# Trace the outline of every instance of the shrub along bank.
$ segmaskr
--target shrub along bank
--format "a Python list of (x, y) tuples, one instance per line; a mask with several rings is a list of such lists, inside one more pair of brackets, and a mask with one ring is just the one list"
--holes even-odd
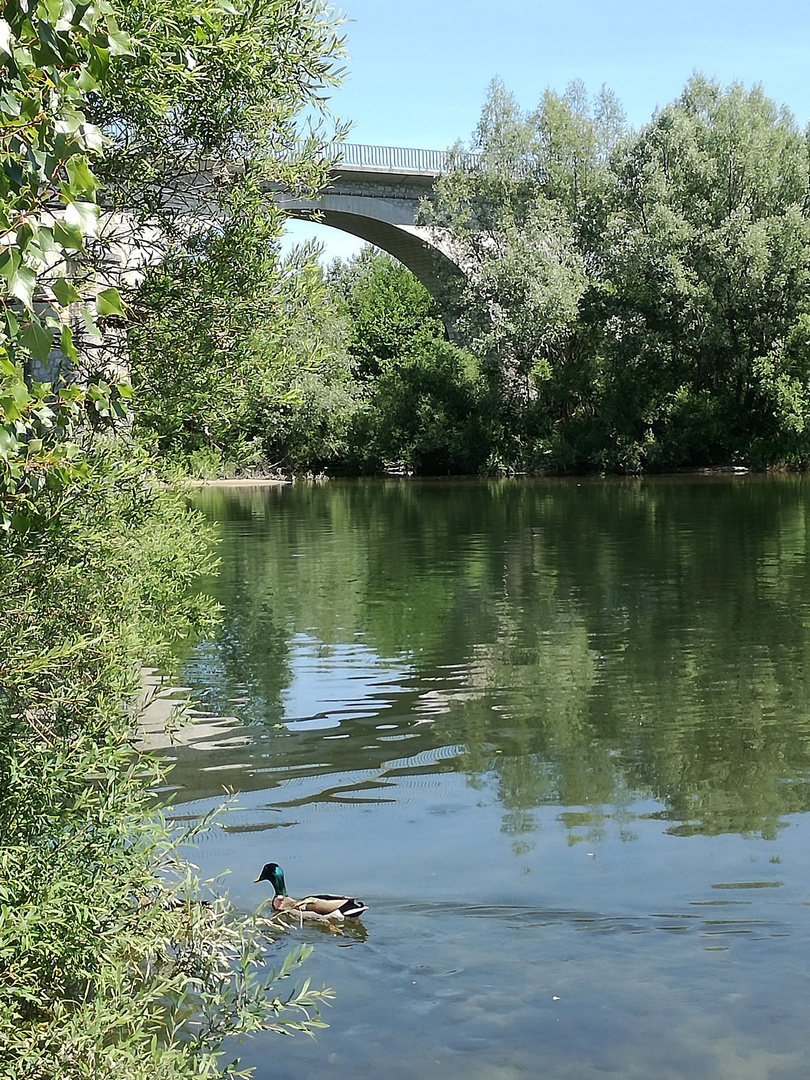
[[(8, 536), (0, 565), (0, 868), (0, 1058), (3, 1076), (20, 1080), (182, 1077), (220, 1074), (216, 1052), (225, 1034), (286, 1022), (278, 992), (262, 964), (266, 927), (262, 919), (235, 916), (224, 898), (201, 906), (201, 892), (175, 851), (179, 839), (168, 831), (151, 791), (162, 770), (133, 743), (133, 707), (142, 660), (160, 661), (169, 642), (211, 625), (213, 610), (190, 586), (212, 566), (210, 540), (181, 497), (155, 487), (143, 453), (125, 441), (105, 439), (81, 456), (81, 469), (39, 526)], [(291, 1019), (303, 1023), (320, 994), (290, 992), (292, 1001), (306, 1010)]]
[[(267, 928), (260, 918), (239, 918), (222, 897), (205, 906), (154, 801), (161, 770), (133, 742), (133, 705), (142, 662), (160, 660), (174, 641), (210, 626), (214, 611), (191, 587), (212, 566), (208, 537), (181, 497), (154, 485), (154, 467), (127, 425), (129, 387), (105, 379), (104, 320), (120, 322), (132, 314), (124, 298), (97, 275), (98, 188), (103, 182), (107, 205), (124, 205), (162, 226), (174, 252), (190, 235), (172, 233), (172, 209), (155, 204), (158, 191), (206, 154), (228, 156), (232, 138), (246, 157), (244, 177), (221, 194), (235, 229), (266, 227), (250, 197), (259, 171), (248, 158), (253, 142), (293, 140), (293, 117), (314, 90), (328, 84), (336, 41), (331, 18), (318, 0), (210, 0), (199, 2), (34, 0), (4, 5), (0, 16), (3, 92), (0, 105), (0, 645), (0, 1073), (11, 1080), (148, 1080), (233, 1074), (217, 1055), (224, 1036), (263, 1027), (313, 1027), (310, 1009), (324, 994), (295, 990), (282, 1002), (271, 972), (259, 976)], [(56, 353), (67, 367), (83, 364), (82, 377), (58, 388), (25, 377)], [(276, 977), (285, 979), (302, 956), (288, 956)], [(305, 173), (306, 152), (284, 168)]]

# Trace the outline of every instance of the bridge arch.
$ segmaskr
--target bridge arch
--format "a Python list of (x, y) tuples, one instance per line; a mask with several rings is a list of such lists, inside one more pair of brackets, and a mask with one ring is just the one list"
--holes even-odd
[(423, 200), (432, 198), (434, 181), (448, 166), (445, 152), (339, 143), (333, 152), (340, 156), (331, 167), (328, 186), (317, 199), (307, 200), (282, 192), (274, 192), (273, 199), (288, 216), (300, 220), (309, 220), (342, 230), (382, 249), (402, 263), (416, 276), (439, 303), (446, 292), (448, 280), (463, 273), (452, 257), (449, 244), (437, 231), (418, 224), (419, 210)]

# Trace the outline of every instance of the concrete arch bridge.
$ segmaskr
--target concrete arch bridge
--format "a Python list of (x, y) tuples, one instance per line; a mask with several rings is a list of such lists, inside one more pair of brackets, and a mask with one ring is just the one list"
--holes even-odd
[[(440, 300), (448, 275), (462, 273), (453, 257), (449, 241), (444, 239), (440, 231), (416, 223), (422, 200), (431, 199), (436, 178), (450, 169), (447, 152), (357, 144), (336, 144), (332, 152), (335, 159), (331, 166), (328, 187), (315, 199), (304, 199), (279, 191), (273, 193), (274, 202), (291, 218), (314, 221), (345, 231), (386, 251), (406, 266), (425, 286), (433, 297)], [(472, 163), (474, 155), (464, 155)]]
[[(440, 303), (449, 277), (463, 273), (453, 258), (449, 240), (441, 232), (416, 223), (421, 203), (432, 196), (435, 180), (450, 167), (446, 152), (354, 144), (335, 144), (328, 152), (334, 157), (327, 188), (315, 199), (302, 199), (271, 186), (267, 192), (290, 218), (315, 221), (343, 230), (383, 249), (406, 266)], [(145, 270), (163, 257), (167, 245), (159, 224), (137, 221), (125, 213), (103, 213), (97, 245), (99, 258), (92, 294), (107, 286), (137, 285)], [(211, 188), (222, 180), (222, 169), (215, 163), (210, 163), (188, 174), (170, 197), (173, 208), (195, 222), (211, 205)], [(84, 335), (81, 324), (77, 323), (79, 351), (88, 366), (96, 369), (126, 366), (115, 358), (126, 353), (126, 347), (117, 341), (111, 352), (103, 335), (97, 339)], [(44, 381), (54, 381), (64, 361), (56, 345), (46, 362), (32, 362), (29, 376)], [(462, 155), (460, 161), (474, 163), (474, 155)], [(63, 317), (54, 308), (53, 317)]]

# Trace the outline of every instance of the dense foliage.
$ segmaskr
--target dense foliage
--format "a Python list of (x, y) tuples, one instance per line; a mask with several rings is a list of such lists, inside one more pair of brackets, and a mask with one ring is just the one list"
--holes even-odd
[(347, 432), (346, 464), (355, 471), (374, 472), (392, 468), (425, 473), (478, 472), (483, 464), (479, 456), (487, 441), (481, 429), (485, 412), (486, 385), (472, 354), (447, 342), (441, 314), (423, 286), (406, 269), (391, 258), (366, 247), (355, 259), (342, 263), (336, 260), (327, 273), (329, 293), (346, 323), (346, 345), (352, 362), (352, 377), (363, 405), (354, 414)]
[[(277, 253), (283, 219), (267, 190), (279, 187), (312, 193), (325, 181), (325, 166), (317, 151), (342, 131), (323, 115), (316, 124), (324, 93), (341, 80), (336, 61), (343, 50), (337, 20), (321, 0), (294, 3), (289, 0), (242, 0), (234, 4), (182, 3), (169, 21), (160, 0), (143, 0), (123, 7), (122, 20), (133, 41), (132, 56), (122, 61), (93, 115), (112, 140), (101, 169), (105, 195), (142, 240), (152, 230), (156, 239), (145, 255), (145, 273), (134, 279), (128, 297), (135, 316), (128, 335), (129, 366), (139, 405), (135, 419), (140, 431), (156, 441), (157, 449), (193, 471), (212, 471), (225, 460), (233, 467), (254, 467), (264, 452), (255, 427), (288, 401), (287, 375), (280, 378), (264, 361), (270, 336), (284, 352), (282, 326), (288, 328), (310, 283), (299, 259), (284, 264)], [(296, 367), (309, 367), (310, 358), (291, 349)], [(298, 115), (307, 108), (308, 121), (302, 126)]]
[[(216, 1051), (226, 1034), (287, 1021), (271, 978), (259, 978), (268, 927), (262, 919), (236, 917), (222, 898), (202, 907), (199, 888), (177, 858), (177, 843), (155, 810), (150, 786), (161, 777), (156, 765), (133, 748), (133, 715), (121, 706), (134, 698), (142, 659), (157, 659), (168, 641), (210, 625), (210, 606), (189, 594), (190, 583), (211, 565), (207, 538), (181, 501), (156, 490), (136, 450), (100, 445), (84, 454), (85, 478), (40, 542), (13, 534), (0, 561), (0, 664), (4, 673), (0, 695), (0, 967), (0, 1056), (6, 1077), (18, 1079), (217, 1076)], [(305, 1008), (318, 998), (305, 990), (292, 1001)]]
[(139, 292), (138, 303), (149, 311), (145, 324), (132, 326), (130, 334), (138, 408), (135, 413), (136, 428), (155, 443), (161, 457), (202, 476), (224, 470), (267, 468), (273, 466), (312, 468), (341, 458), (347, 450), (342, 434), (355, 408), (356, 393), (348, 386), (350, 363), (344, 341), (344, 325), (326, 294), (320, 274), (307, 252), (298, 252), (281, 261), (267, 245), (234, 247), (226, 238), (223, 250), (213, 253), (216, 237), (206, 240), (207, 255), (199, 260), (179, 256), (148, 275)]
[(637, 138), (617, 168), (600, 260), (599, 284), (614, 398), (630, 396), (636, 416), (638, 452), (651, 464), (676, 459), (806, 462), (810, 444), (800, 437), (809, 417), (804, 399), (807, 372), (799, 339), (807, 317), (810, 223), (808, 219), (808, 160), (806, 140), (788, 113), (778, 111), (757, 87), (748, 93), (736, 85), (725, 92), (701, 79), (692, 79), (678, 103), (663, 110)]
[[(193, 112), (178, 86), (204, 108), (206, 99), (185, 72), (211, 79), (217, 44), (243, 74), (258, 64), (249, 26), (258, 6), (224, 0), (178, 5), (43, 0), (5, 5), (0, 21), (4, 92), (0, 100), (0, 527), (0, 833), (0, 1059), (5, 1077), (22, 1080), (221, 1076), (218, 1049), (227, 1035), (263, 1027), (312, 1027), (311, 1006), (324, 996), (305, 987), (281, 1000), (273, 980), (288, 976), (303, 954), (291, 954), (278, 972), (259, 977), (267, 940), (263, 919), (237, 917), (223, 897), (202, 906), (196, 881), (177, 857), (179, 837), (170, 835), (156, 807), (153, 786), (161, 771), (141, 753), (133, 733), (140, 664), (164, 656), (173, 641), (211, 626), (212, 607), (191, 593), (192, 582), (212, 567), (208, 538), (182, 499), (155, 486), (153, 465), (124, 423), (130, 387), (104, 377), (101, 369), (117, 359), (103, 334), (130, 314), (98, 254), (106, 218), (96, 198), (102, 186), (112, 206), (125, 180), (155, 216), (157, 236), (173, 245), (179, 219), (152, 200), (155, 172), (144, 171), (138, 142), (160, 115), (168, 119), (162, 165), (168, 162), (172, 124), (184, 149), (192, 139)], [(331, 57), (324, 51), (336, 42), (320, 3), (280, 2), (262, 7), (279, 18), (278, 39), (270, 39), (279, 125)], [(31, 377), (45, 363), (57, 371), (60, 387)], [(235, 230), (246, 226), (228, 189)], [(78, 366), (84, 377), (66, 384), (62, 377)], [(254, 109), (257, 129), (274, 115)], [(117, 66), (128, 58), (137, 61), (122, 78)], [(202, 137), (197, 151), (218, 149)], [(111, 132), (119, 142), (103, 157)], [(143, 60), (151, 45), (155, 64)]]
[[(757, 88), (727, 87), (694, 75), (681, 95), (638, 132), (629, 129), (614, 95), (604, 90), (591, 99), (578, 81), (559, 94), (546, 89), (537, 108), (525, 113), (499, 81), (492, 83), (470, 146), (449, 151), (450, 168), (435, 184), (435, 197), (423, 207), (423, 220), (451, 247), (465, 274), (448, 282), (447, 306), (440, 311), (415, 278), (388, 257), (371, 249), (326, 271), (325, 285), (304, 254), (284, 266), (268, 261), (275, 276), (259, 301), (256, 290), (267, 278), (237, 257), (229, 271), (236, 288), (222, 287), (217, 337), (189, 330), (186, 338), (203, 343), (177, 367), (178, 345), (158, 350), (147, 333), (137, 351), (150, 357), (147, 390), (163, 362), (165, 372), (144, 401), (143, 426), (156, 434), (162, 450), (201, 467), (265, 465), (288, 470), (371, 472), (393, 468), (420, 473), (527, 471), (632, 472), (712, 465), (805, 466), (810, 460), (810, 175), (807, 140), (787, 110), (778, 108)], [(171, 325), (189, 326), (179, 308), (194, 291), (187, 280), (177, 290)], [(244, 304), (241, 332), (229, 337), (227, 311), (237, 311)], [(192, 263), (191, 275), (209, 272)]]
[(658, 112), (641, 132), (626, 131), (616, 102), (605, 91), (592, 103), (577, 82), (561, 96), (546, 92), (538, 110), (525, 115), (499, 82), (492, 85), (472, 147), (481, 154), (479, 168), (455, 168), (440, 180), (425, 219), (453, 236), (467, 275), (458, 315), (478, 351), (496, 360), (504, 382), (504, 430), (521, 435), (520, 453), (506, 456), (516, 467), (629, 470), (737, 462), (804, 465), (810, 460), (806, 356), (810, 236), (807, 140), (787, 110), (779, 110), (758, 88), (722, 87), (695, 75), (679, 99)]

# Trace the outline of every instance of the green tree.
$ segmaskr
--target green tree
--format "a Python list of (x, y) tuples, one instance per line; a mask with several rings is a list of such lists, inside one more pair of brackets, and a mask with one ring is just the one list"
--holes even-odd
[(544, 91), (539, 107), (531, 114), (530, 121), (534, 128), (534, 154), (537, 167), (543, 177), (543, 190), (548, 197), (563, 203), (574, 220), (581, 213), (587, 200), (602, 192), (610, 180), (609, 164), (613, 155), (626, 136), (624, 113), (613, 92), (604, 86), (592, 102), (581, 79), (570, 82), (564, 94), (560, 95), (548, 88)]
[[(162, 0), (141, 0), (122, 5), (121, 20), (131, 37), (133, 55), (117, 68), (93, 117), (111, 141), (100, 172), (105, 200), (119, 212), (112, 226), (150, 241), (145, 277), (130, 297), (136, 317), (128, 342), (139, 428), (154, 435), (162, 451), (215, 463), (223, 457), (248, 466), (260, 455), (254, 434), (243, 427), (257, 382), (267, 384), (256, 365), (252, 344), (257, 327), (284, 317), (292, 264), (279, 265), (278, 244), (284, 221), (271, 196), (276, 187), (313, 193), (327, 178), (321, 147), (342, 132), (327, 120), (325, 94), (341, 80), (339, 19), (322, 0), (237, 0), (233, 3), (187, 1), (169, 8)], [(321, 118), (301, 123), (302, 110)]]
[[(326, 121), (326, 93), (339, 83), (343, 71), (337, 64), (345, 46), (339, 32), (340, 21), (324, 0), (182, 0), (169, 6), (164, 0), (129, 0), (119, 4), (118, 19), (130, 42), (129, 54), (107, 73), (104, 93), (88, 104), (90, 117), (108, 137), (109, 145), (98, 171), (106, 206), (125, 212), (138, 223), (158, 221), (163, 237), (184, 248), (186, 239), (251, 218), (256, 228), (263, 222), (270, 238), (277, 234), (281, 215), (265, 192), (271, 181), (305, 191), (317, 189), (325, 178), (325, 168), (317, 152), (336, 133)], [(300, 122), (303, 109), (310, 109), (310, 122)]]
[(335, 260), (327, 270), (326, 278), (330, 293), (336, 300), (349, 324), (348, 349), (356, 364), (356, 374), (361, 379), (377, 376), (388, 362), (418, 350), (426, 344), (443, 338), (445, 333), (443, 322), (435, 302), (415, 276), (393, 258), (367, 245), (355, 258), (347, 261)]
[(328, 467), (345, 468), (349, 445), (349, 433), (355, 416), (362, 408), (366, 388), (355, 376), (356, 363), (349, 348), (347, 319), (326, 282), (313, 250), (295, 250), (282, 264), (285, 273), (274, 317), (264, 320), (252, 337), (252, 387), (246, 410), (247, 428), (260, 443), (265, 460), (290, 471), (321, 471)]
[(391, 466), (422, 474), (477, 473), (487, 466), (494, 417), (487, 417), (488, 386), (472, 353), (444, 340), (445, 328), (434, 300), (411, 272), (390, 257), (368, 246), (354, 260), (333, 263), (327, 272), (327, 287), (346, 323), (346, 344), (353, 363), (353, 377), (361, 398), (350, 425), (346, 461), (353, 470), (378, 471)]
[(477, 363), (471, 354), (447, 342), (434, 339), (409, 352), (386, 366), (371, 387), (367, 412), (362, 413), (354, 429), (356, 452), (366, 469), (377, 471), (384, 467), (404, 468), (419, 475), (474, 474), (486, 470), (491, 440), (486, 405), (488, 397), (486, 383), (481, 379)]
[(153, 440), (161, 457), (179, 459), (202, 454), (215, 463), (223, 457), (239, 464), (247, 442), (255, 432), (247, 431), (246, 416), (251, 400), (262, 393), (255, 379), (252, 340), (260, 321), (278, 318), (285, 275), (271, 246), (257, 238), (250, 226), (241, 230), (243, 244), (236, 245), (237, 230), (232, 222), (226, 235), (214, 232), (198, 237), (185, 251), (173, 253), (147, 274), (132, 304), (136, 313), (128, 338), (133, 384), (137, 397), (135, 426), (145, 439)]
[[(72, 279), (77, 269), (88, 264), (87, 246), (98, 230), (99, 212), (95, 200), (96, 182), (91, 166), (102, 145), (101, 133), (82, 112), (88, 96), (101, 88), (112, 58), (129, 52), (129, 38), (117, 26), (110, 5), (100, 0), (78, 10), (71, 4), (8, 5), (0, 22), (0, 50), (4, 55), (4, 92), (0, 105), (0, 234), (4, 242), (0, 259), (0, 520), (3, 530), (25, 532), (35, 525), (44, 528), (56, 518), (62, 501), (86, 474), (80, 446), (65, 433), (86, 410), (98, 423), (123, 413), (120, 398), (128, 393), (124, 387), (116, 391), (100, 380), (83, 392), (72, 386), (52, 396), (49, 386), (34, 381), (26, 385), (22, 371), (44, 364), (56, 348), (68, 362), (77, 359), (69, 313), (77, 305), (91, 333), (99, 332)], [(106, 289), (97, 298), (98, 314), (122, 315), (121, 301), (115, 289)]]
[(502, 80), (497, 77), (490, 82), (477, 124), (472, 136), (469, 150), (478, 157), (485, 172), (500, 173), (508, 177), (534, 174), (536, 163), (536, 147), (532, 119), (523, 112), (513, 94), (507, 90)]
[(436, 203), (425, 209), (425, 219), (451, 236), (467, 278), (459, 298), (458, 323), (478, 355), (496, 361), (505, 410), (503, 458), (524, 467), (637, 469), (731, 461), (804, 463), (810, 456), (805, 385), (809, 234), (807, 213), (808, 159), (805, 139), (788, 111), (779, 109), (757, 88), (727, 88), (695, 75), (678, 100), (659, 112), (639, 134), (629, 134), (615, 96), (605, 89), (590, 101), (581, 82), (571, 83), (562, 96), (547, 89), (536, 111), (526, 116), (498, 80), (492, 84), (470, 147), (479, 155), (474, 165), (457, 155), (457, 167), (438, 181)]
[(423, 210), (426, 222), (450, 235), (466, 278), (458, 298), (457, 321), (460, 331), (487, 368), (508, 412), (504, 422), (510, 447), (504, 451), (508, 463), (526, 468), (553, 443), (560, 423), (578, 404), (589, 377), (579, 313), (588, 278), (572, 212), (577, 201), (568, 199), (568, 187), (554, 181), (550, 170), (551, 152), (537, 135), (537, 117), (525, 116), (498, 80), (491, 85), (470, 147), (479, 157), (473, 166), (464, 161), (436, 182), (436, 200)]
[(660, 112), (635, 140), (620, 161), (605, 235), (600, 273), (610, 365), (607, 410), (619, 450), (612, 463), (665, 464), (748, 459), (756, 442), (765, 458), (776, 449), (784, 415), (762, 407), (774, 394), (760, 383), (796, 368), (795, 336), (792, 360), (783, 347), (806, 309), (810, 224), (807, 219), (808, 161), (805, 140), (789, 112), (777, 108), (757, 86), (748, 91), (736, 84), (726, 89), (697, 75), (688, 83), (680, 99)]

